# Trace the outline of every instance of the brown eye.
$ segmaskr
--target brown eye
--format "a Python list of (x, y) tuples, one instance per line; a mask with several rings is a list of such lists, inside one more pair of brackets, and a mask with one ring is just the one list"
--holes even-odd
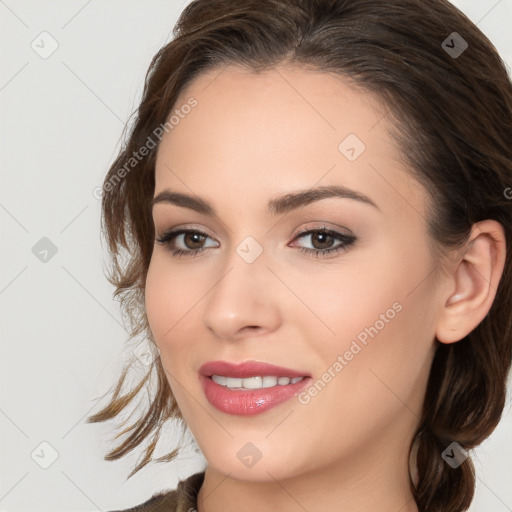
[(204, 235), (202, 235), (196, 232), (185, 232), (183, 238), (184, 245), (188, 247), (186, 248), (193, 249), (197, 249), (201, 247), (196, 247), (197, 244), (201, 245), (202, 242), (204, 242)]
[(335, 240), (334, 237), (324, 232), (315, 232), (310, 235), (311, 237), (312, 244), (316, 249), (320, 250), (324, 250), (330, 248)]
[[(209, 235), (197, 230), (184, 230), (169, 231), (156, 239), (157, 242), (165, 246), (169, 250), (173, 256), (195, 256), (206, 249), (202, 245), (205, 239), (210, 238)], [(185, 246), (184, 248), (176, 247), (178, 238), (179, 245)]]
[[(303, 253), (315, 255), (317, 257), (324, 256), (328, 254), (335, 253), (346, 249), (356, 241), (356, 237), (352, 235), (347, 235), (325, 228), (318, 229), (311, 229), (300, 233), (295, 239), (305, 239), (309, 238), (311, 242), (312, 248), (302, 247), (300, 249)], [(333, 246), (333, 242), (337, 241), (339, 242), (338, 244)]]

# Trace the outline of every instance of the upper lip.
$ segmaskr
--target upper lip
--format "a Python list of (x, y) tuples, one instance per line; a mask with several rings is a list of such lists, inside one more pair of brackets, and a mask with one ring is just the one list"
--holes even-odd
[(305, 372), (282, 367), (267, 363), (258, 361), (247, 361), (237, 364), (224, 361), (210, 361), (200, 366), (199, 373), (207, 377), (211, 377), (213, 375), (217, 375), (236, 378), (245, 378), (257, 376), (265, 376), (288, 377), (292, 378), (297, 377), (308, 377), (309, 375)]

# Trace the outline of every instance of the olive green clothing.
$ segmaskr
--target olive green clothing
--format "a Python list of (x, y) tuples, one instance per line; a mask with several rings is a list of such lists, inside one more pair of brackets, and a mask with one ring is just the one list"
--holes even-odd
[(110, 512), (197, 512), (197, 495), (204, 480), (205, 472), (203, 471), (192, 475), (184, 480), (180, 480), (176, 489), (157, 493), (148, 500), (134, 507), (117, 511)]

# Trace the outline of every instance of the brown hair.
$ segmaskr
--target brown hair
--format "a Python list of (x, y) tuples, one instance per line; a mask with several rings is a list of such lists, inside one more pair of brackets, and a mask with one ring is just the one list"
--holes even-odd
[[(375, 94), (388, 108), (395, 129), (393, 135), (412, 174), (425, 186), (433, 201), (428, 220), (433, 247), (439, 262), (448, 249), (465, 245), (473, 222), (495, 218), (505, 229), (507, 258), (494, 303), (486, 317), (466, 338), (454, 344), (438, 344), (427, 387), (422, 417), (412, 445), (417, 447), (418, 482), (409, 481), (420, 512), (456, 512), (467, 510), (472, 500), (475, 486), (474, 467), (469, 457), (455, 470), (442, 460), (441, 454), (453, 440), (469, 451), (490, 435), (500, 420), (505, 403), (507, 378), (512, 358), (512, 201), (507, 197), (512, 178), (512, 85), (505, 66), (493, 45), (470, 20), (446, 0), (227, 0), (196, 0), (185, 7), (174, 30), (174, 39), (158, 51), (149, 66), (141, 102), (128, 138), (105, 178), (104, 186), (112, 181), (158, 126), (166, 122), (181, 92), (202, 72), (223, 65), (240, 65), (256, 72), (284, 62), (340, 75), (362, 90)], [(102, 201), (102, 224), (112, 259), (111, 281), (131, 326), (132, 337), (143, 333), (154, 344), (144, 310), (144, 286), (155, 238), (150, 205), (153, 194), (156, 147), (115, 185), (105, 189)], [(147, 412), (117, 436), (131, 432), (121, 444), (106, 455), (107, 460), (119, 459), (154, 433), (142, 459), (128, 478), (150, 461), (163, 423), (170, 418), (184, 421), (169, 387), (160, 358), (156, 358), (145, 376), (132, 391), (119, 395), (130, 365), (124, 369), (109, 404), (88, 419), (91, 423), (112, 419), (125, 409), (147, 382), (150, 372), (157, 371), (157, 386)], [(469, 46), (460, 56), (448, 51), (462, 42), (456, 31)], [(156, 460), (172, 460), (177, 450)]]

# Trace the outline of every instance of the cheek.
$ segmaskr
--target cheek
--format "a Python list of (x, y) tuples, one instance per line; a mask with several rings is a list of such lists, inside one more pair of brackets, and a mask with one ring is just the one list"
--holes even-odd
[[(372, 288), (367, 280), (366, 299), (365, 294), (357, 293), (349, 307), (351, 314), (346, 317), (355, 319), (350, 322), (351, 331), (344, 344), (352, 344), (354, 340), (362, 349), (350, 362), (345, 377), (350, 376), (350, 385), (366, 396), (368, 408), (386, 414), (394, 410), (398, 412), (405, 402), (413, 412), (419, 416), (424, 388), (426, 384), (435, 347), (435, 316), (433, 283), (427, 277), (430, 270), (426, 259), (412, 257), (407, 259), (409, 266), (405, 266), (399, 259), (392, 265), (374, 276), (376, 281)], [(356, 393), (348, 393), (345, 399), (355, 407)]]
[[(407, 395), (412, 389), (411, 384), (419, 379), (423, 380), (431, 359), (435, 332), (435, 295), (434, 284), (428, 277), (431, 270), (429, 257), (422, 244), (407, 246), (407, 251), (399, 250), (400, 245), (384, 244), (372, 255), (366, 255), (362, 252), (352, 258), (347, 257), (339, 267), (312, 288), (311, 277), (303, 276), (299, 293), (305, 293), (310, 285), (306, 303), (317, 316), (310, 315), (310, 339), (317, 339), (314, 349), (322, 364), (316, 369), (321, 373), (334, 365), (339, 355), (344, 358), (343, 371), (338, 364), (336, 375), (350, 375), (350, 386), (341, 385), (339, 393), (348, 393), (346, 398), (349, 402), (360, 393), (364, 395), (372, 390), (385, 389), (386, 384)], [(319, 337), (320, 327), (325, 334)]]
[(160, 354), (161, 361), (173, 394), (180, 405), (180, 411), (184, 415), (190, 414), (186, 392), (183, 396), (183, 380), (180, 369), (192, 367), (191, 354), (193, 353), (191, 339), (194, 333), (192, 324), (197, 324), (193, 307), (198, 301), (201, 295), (191, 286), (190, 279), (180, 278), (180, 272), (173, 271), (165, 255), (157, 254), (152, 258), (147, 274), (145, 290), (145, 307), (150, 329)]
[(166, 254), (159, 254), (155, 253), (149, 265), (145, 288), (145, 308), (151, 330), (158, 345), (176, 338), (178, 332), (186, 336), (185, 327), (189, 320), (188, 315), (193, 312), (192, 307), (200, 300), (201, 292), (197, 287), (197, 282), (186, 272), (179, 272), (169, 264)]
[(165, 280), (161, 274), (162, 270), (157, 258), (153, 256), (148, 269), (145, 288), (145, 309), (149, 324), (154, 338), (158, 345), (166, 328), (169, 329), (172, 325), (169, 320), (169, 315), (174, 309), (169, 302), (172, 296), (168, 294), (168, 288), (165, 283)]
[[(323, 451), (324, 457), (330, 457), (330, 450), (347, 450), (350, 445), (356, 450), (363, 442), (376, 438), (396, 424), (403, 434), (396, 437), (403, 440), (420, 416), (426, 384), (433, 355), (432, 333), (426, 329), (419, 329), (428, 314), (419, 302), (410, 298), (401, 298), (400, 303), (394, 302), (389, 311), (376, 299), (366, 303), (364, 314), (353, 309), (337, 325), (337, 336), (323, 348), (320, 355), (321, 363), (316, 366), (316, 381), (300, 398), (303, 409), (298, 408), (304, 415), (303, 422), (308, 421), (308, 433)], [(380, 313), (384, 313), (384, 320), (379, 318)], [(396, 296), (391, 293), (389, 302)]]
[[(312, 314), (304, 315), (304, 308), (299, 305), (295, 306), (296, 312), (300, 311), (302, 317), (324, 334), (326, 342), (332, 339), (332, 344), (343, 344), (375, 324), (380, 331), (383, 326), (382, 322), (388, 320), (393, 321), (400, 306), (406, 298), (405, 284), (415, 280), (410, 276), (404, 274), (403, 268), (391, 247), (387, 247), (383, 245), (373, 250), (371, 255), (362, 252), (347, 254), (346, 258), (337, 265), (318, 272), (313, 276), (313, 272), (305, 272), (294, 277), (294, 291), (308, 307)], [(409, 268), (409, 273), (415, 273), (415, 269)]]

